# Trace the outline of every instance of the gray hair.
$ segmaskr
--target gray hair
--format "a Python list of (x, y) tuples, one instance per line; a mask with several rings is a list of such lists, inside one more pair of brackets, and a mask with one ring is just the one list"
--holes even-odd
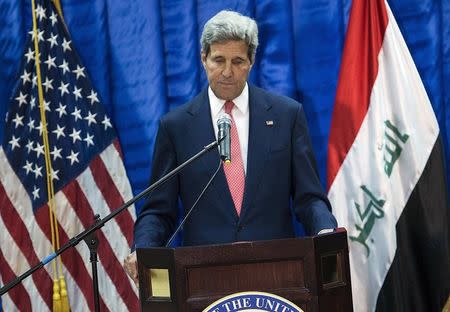
[(211, 44), (233, 40), (240, 41), (240, 40), (245, 41), (248, 47), (248, 56), (251, 62), (254, 63), (256, 51), (258, 44), (258, 30), (256, 22), (252, 19), (239, 13), (232, 11), (223, 10), (218, 13), (209, 20), (207, 22), (204, 26), (201, 38), (201, 46), (202, 52), (208, 55)]

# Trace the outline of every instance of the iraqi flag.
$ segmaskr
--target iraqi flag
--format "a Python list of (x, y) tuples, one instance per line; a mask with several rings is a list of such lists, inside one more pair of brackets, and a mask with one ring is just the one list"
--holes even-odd
[(354, 0), (352, 6), (340, 73), (330, 133), (328, 167), (329, 197), (339, 224), (347, 228), (349, 240), (352, 292), (355, 311), (441, 311), (450, 293), (449, 220), (446, 181), (439, 127), (430, 102), (411, 56), (387, 2), (383, 0)]

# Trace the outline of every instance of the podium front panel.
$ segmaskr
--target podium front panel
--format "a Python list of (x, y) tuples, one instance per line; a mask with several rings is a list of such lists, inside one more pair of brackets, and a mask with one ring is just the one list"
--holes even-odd
[[(341, 229), (334, 233), (311, 237), (266, 241), (244, 242), (231, 244), (172, 248), (160, 248), (138, 249), (139, 279), (141, 284), (140, 295), (142, 311), (179, 312), (201, 311), (215, 301), (234, 293), (250, 291), (268, 292), (282, 297), (294, 303), (307, 312), (318, 311), (327, 311), (330, 307), (334, 311), (352, 311), (351, 288), (348, 261), (348, 250), (345, 230)], [(161, 270), (159, 275), (168, 279), (169, 296), (161, 297), (156, 294), (165, 293), (164, 287), (156, 289), (150, 272), (156, 269)]]

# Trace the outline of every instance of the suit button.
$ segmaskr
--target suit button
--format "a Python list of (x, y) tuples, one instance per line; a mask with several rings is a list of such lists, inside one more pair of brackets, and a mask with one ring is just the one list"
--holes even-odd
[(237, 231), (240, 232), (243, 228), (243, 226), (242, 225), (238, 225), (237, 227)]

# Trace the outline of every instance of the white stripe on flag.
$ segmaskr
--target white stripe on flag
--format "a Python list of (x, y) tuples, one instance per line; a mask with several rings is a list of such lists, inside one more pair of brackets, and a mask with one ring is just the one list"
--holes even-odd
[(84, 228), (81, 222), (71, 206), (63, 192), (59, 191), (55, 196), (55, 213), (60, 226), (62, 226), (69, 238), (73, 237), (85, 229)]
[[(127, 174), (121, 158), (114, 144), (110, 144), (100, 155), (100, 156), (115, 185), (122, 197), (125, 202), (131, 199), (133, 196), (130, 184), (127, 178)], [(134, 204), (128, 208), (128, 210), (134, 222), (136, 220), (136, 216)], [(111, 207), (113, 210), (119, 207)]]

